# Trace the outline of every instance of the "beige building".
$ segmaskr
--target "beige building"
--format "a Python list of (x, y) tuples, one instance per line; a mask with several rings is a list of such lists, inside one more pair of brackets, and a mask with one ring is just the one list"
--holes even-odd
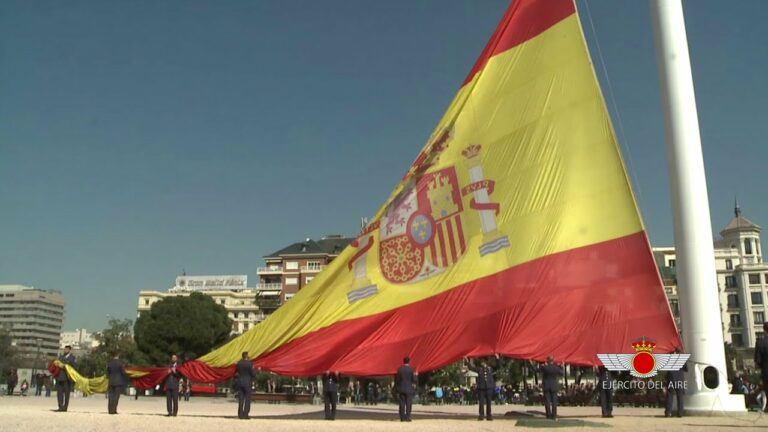
[(71, 346), (74, 351), (88, 351), (99, 346), (99, 341), (95, 339), (93, 334), (86, 329), (76, 329), (73, 331), (67, 331), (61, 332), (59, 348), (62, 349), (66, 346)]
[[(734, 217), (720, 233), (721, 238), (714, 242), (714, 247), (724, 340), (738, 349), (754, 348), (757, 338), (762, 336), (762, 327), (768, 312), (766, 297), (768, 290), (768, 265), (763, 261), (760, 234), (762, 228), (744, 217), (736, 204)], [(674, 248), (653, 248), (673, 313), (679, 314), (675, 269), (676, 259)]]
[[(259, 305), (265, 296), (263, 290), (247, 286), (247, 276), (242, 275), (232, 276), (188, 276), (184, 275), (178, 277), (174, 286), (167, 291), (141, 290), (139, 294), (137, 317), (149, 310), (154, 303), (164, 298), (175, 296), (187, 296), (194, 292), (200, 292), (210, 296), (218, 304), (224, 306), (233, 322), (232, 334), (239, 334), (245, 332), (266, 318), (265, 312)], [(276, 300), (279, 291), (273, 295)]]
[(0, 326), (4, 326), (10, 332), (13, 344), (21, 355), (23, 362), (36, 362), (56, 356), (59, 349), (59, 341), (65, 313), (65, 302), (61, 292), (53, 290), (41, 290), (21, 285), (0, 285)]

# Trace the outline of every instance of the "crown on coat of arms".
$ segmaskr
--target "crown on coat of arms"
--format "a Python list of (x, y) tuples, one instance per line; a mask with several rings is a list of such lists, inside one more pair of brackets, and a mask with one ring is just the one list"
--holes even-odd
[(478, 144), (472, 144), (464, 149), (461, 154), (466, 157), (464, 158), (470, 159), (475, 157), (478, 156), (481, 150), (482, 146)]
[(651, 352), (655, 349), (656, 345), (656, 343), (651, 341), (650, 341), (643, 340), (632, 343), (633, 348), (635, 349), (636, 353), (643, 352)]

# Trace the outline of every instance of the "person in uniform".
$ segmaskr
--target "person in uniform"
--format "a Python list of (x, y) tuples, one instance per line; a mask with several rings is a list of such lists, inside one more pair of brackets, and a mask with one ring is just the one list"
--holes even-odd
[(556, 364), (553, 356), (549, 356), (546, 364), (542, 365), (539, 370), (542, 374), (545, 407), (546, 417), (553, 420), (557, 420), (557, 412), (559, 384), (559, 377), (563, 375), (563, 371), (561, 367)]
[[(494, 368), (489, 365), (485, 359), (482, 359), (480, 367), (476, 367), (473, 361), (469, 361), (468, 368), (478, 374), (477, 381), (477, 393), (479, 405), (479, 412), (478, 421), (487, 420), (493, 420), (491, 409), (494, 393), (496, 385), (495, 372)], [(499, 366), (499, 355), (496, 353), (496, 370)]]
[(325, 411), (325, 420), (335, 420), (338, 395), (338, 390), (339, 376), (338, 372), (333, 373), (328, 371), (322, 376), (323, 382), (324, 403)]
[[(65, 366), (61, 368), (56, 378), (56, 384), (58, 408), (58, 412), (67, 412), (70, 397), (70, 393), (73, 389), (74, 384), (67, 374)], [(71, 346), (66, 344), (63, 354), (60, 355), (58, 359), (61, 363), (74, 367), (76, 363), (76, 358), (71, 352)]]
[(178, 369), (181, 365), (179, 364), (177, 354), (171, 354), (171, 363), (169, 364), (168, 375), (165, 382), (167, 406), (167, 416), (176, 416), (178, 411), (179, 393), (179, 382), (182, 376)]
[[(677, 402), (677, 417), (682, 417), (684, 412), (684, 407), (683, 396), (685, 392), (685, 380), (684, 371), (687, 371), (687, 365), (684, 365), (681, 369), (673, 371), (667, 371), (666, 380), (667, 393), (665, 409), (665, 417), (671, 417), (673, 413), (673, 403), (672, 399), (674, 395)], [(679, 350), (676, 349), (673, 353), (678, 354)]]
[(395, 379), (395, 385), (398, 393), (399, 407), (400, 422), (410, 422), (413, 397), (415, 393), (416, 379), (416, 374), (414, 370), (410, 365), (410, 357), (404, 357), (403, 364), (397, 371)]
[(117, 414), (117, 408), (120, 396), (124, 391), (126, 385), (130, 382), (123, 362), (120, 358), (122, 353), (116, 352), (113, 358), (107, 365), (107, 374), (109, 382), (108, 393), (108, 414)]
[(236, 364), (237, 378), (237, 389), (239, 394), (238, 407), (238, 418), (243, 419), (249, 419), (249, 415), (251, 402), (252, 384), (256, 374), (253, 367), (253, 363), (249, 360), (248, 352), (242, 352), (242, 359)]
[(761, 392), (765, 398), (765, 392), (768, 392), (768, 335), (768, 326), (768, 322), (763, 324), (764, 334), (765, 335), (756, 342), (754, 357), (755, 365), (761, 370), (762, 392)]
[(602, 417), (606, 417), (608, 418), (612, 417), (613, 399), (613, 382), (611, 372), (604, 366), (600, 366), (598, 369), (598, 390), (602, 413)]
[(18, 382), (18, 376), (16, 368), (10, 368), (7, 373), (7, 378), (6, 382), (7, 386), (7, 395), (11, 396), (14, 392), (14, 389)]

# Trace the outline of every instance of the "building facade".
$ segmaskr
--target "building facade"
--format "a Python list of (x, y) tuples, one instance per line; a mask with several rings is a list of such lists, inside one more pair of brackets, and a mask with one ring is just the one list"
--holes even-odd
[(194, 292), (200, 292), (209, 296), (217, 303), (225, 307), (229, 317), (233, 322), (232, 334), (239, 334), (249, 330), (258, 323), (264, 320), (267, 314), (259, 307), (260, 297), (259, 289), (247, 286), (247, 276), (243, 275), (231, 276), (189, 276), (183, 275), (176, 278), (176, 284), (166, 291), (148, 290), (141, 290), (139, 294), (137, 313), (137, 317), (151, 309), (152, 304), (164, 298), (176, 296), (187, 296)]
[[(743, 350), (754, 347), (756, 342), (763, 334), (763, 326), (768, 310), (766, 303), (768, 292), (768, 266), (763, 260), (760, 234), (762, 228), (745, 218), (737, 204), (734, 217), (720, 233), (720, 238), (714, 242), (714, 249), (724, 340), (737, 349)], [(678, 318), (680, 313), (677, 301), (677, 286), (675, 273), (676, 261), (674, 248), (653, 248), (672, 310)]]
[(276, 307), (289, 300), (299, 291), (310, 283), (328, 264), (334, 260), (353, 239), (338, 235), (327, 235), (316, 241), (308, 238), (304, 241), (295, 243), (263, 257), (267, 266), (256, 269), (259, 276), (258, 289), (277, 301)]
[(88, 351), (99, 346), (99, 341), (94, 338), (92, 333), (91, 333), (86, 329), (76, 329), (73, 331), (65, 331), (61, 333), (59, 348), (62, 349), (66, 346), (71, 346), (74, 351)]
[(38, 362), (57, 356), (61, 332), (65, 314), (65, 302), (61, 292), (53, 290), (41, 290), (21, 285), (0, 285), (0, 325), (6, 328), (10, 332), (12, 343), (18, 351), (24, 362)]

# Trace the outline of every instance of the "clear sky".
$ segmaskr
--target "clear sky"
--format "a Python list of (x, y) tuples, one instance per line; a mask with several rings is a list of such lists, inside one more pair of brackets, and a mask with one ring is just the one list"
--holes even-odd
[[(247, 274), (253, 286), (262, 256), (293, 242), (330, 233), (356, 234), (360, 217), (373, 215), (418, 153), (470, 69), (507, 6), (507, 0), (331, 1), (53, 1), (0, 0), (0, 283), (16, 283), (63, 291), (68, 304), (65, 328), (102, 329), (107, 315), (134, 319), (139, 289), (168, 289), (184, 268), (188, 274)], [(768, 196), (766, 192), (768, 73), (768, 1), (687, 1), (685, 9), (715, 233), (729, 222), (736, 193), (747, 218), (768, 227)], [(613, 107), (612, 115), (653, 245), (673, 245), (672, 218), (653, 35), (648, 1), (589, 0), (589, 7), (623, 126), (619, 127)], [(584, 0), (577, 2), (601, 82), (606, 83)]]

